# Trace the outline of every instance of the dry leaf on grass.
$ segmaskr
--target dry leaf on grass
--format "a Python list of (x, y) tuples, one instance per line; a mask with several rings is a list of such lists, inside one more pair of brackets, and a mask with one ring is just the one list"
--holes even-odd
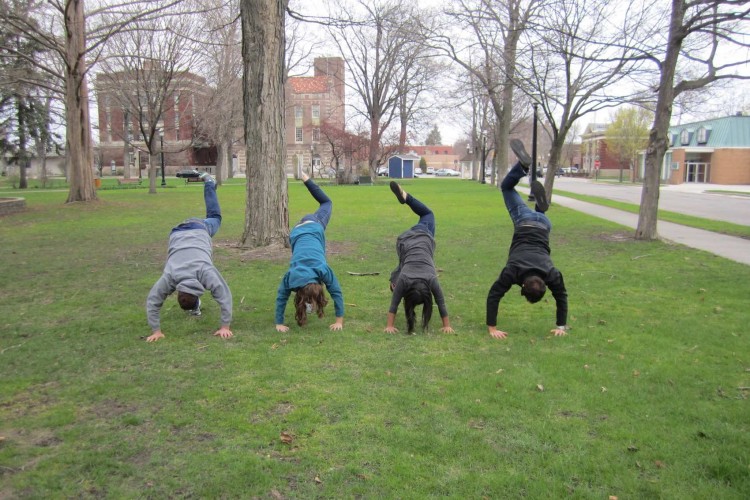
[(280, 435), (281, 442), (286, 444), (290, 444), (292, 443), (294, 439), (294, 435), (285, 431), (282, 431)]
[(545, 390), (543, 385), (538, 383), (536, 387), (539, 392), (543, 392)]

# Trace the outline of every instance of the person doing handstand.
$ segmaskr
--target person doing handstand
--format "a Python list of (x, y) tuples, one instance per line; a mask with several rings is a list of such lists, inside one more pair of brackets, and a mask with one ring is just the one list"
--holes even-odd
[(541, 301), (548, 286), (556, 302), (556, 327), (550, 332), (557, 336), (566, 335), (567, 308), (567, 293), (561, 272), (555, 268), (550, 256), (549, 236), (552, 228), (551, 222), (544, 213), (549, 207), (543, 185), (537, 181), (531, 182), (531, 191), (536, 201), (535, 211), (529, 208), (515, 188), (521, 178), (527, 175), (531, 160), (521, 141), (513, 138), (509, 143), (519, 161), (513, 166), (501, 183), (501, 189), (504, 201), (514, 226), (514, 232), (506, 265), (490, 289), (486, 303), (486, 322), (490, 336), (500, 339), (506, 338), (507, 333), (496, 328), (499, 303), (507, 291), (515, 284), (521, 286), (521, 293), (531, 304)]
[(398, 236), (396, 246), (399, 262), (390, 277), (390, 288), (392, 292), (392, 298), (387, 317), (386, 333), (395, 333), (399, 331), (394, 326), (398, 306), (403, 298), (408, 333), (414, 333), (416, 319), (415, 307), (422, 304), (422, 329), (426, 331), (432, 314), (434, 296), (442, 321), (441, 331), (445, 333), (454, 333), (450, 323), (443, 293), (440, 286), (433, 257), (435, 246), (435, 217), (432, 211), (412, 195), (404, 191), (398, 183), (391, 181), (390, 187), (400, 203), (405, 204), (419, 217), (418, 223)]
[(205, 172), (199, 175), (204, 182), (204, 199), (206, 207), (206, 219), (192, 218), (186, 220), (171, 230), (169, 239), (167, 260), (162, 275), (150, 290), (146, 304), (148, 322), (153, 333), (145, 339), (149, 342), (155, 342), (164, 337), (160, 327), (160, 310), (166, 298), (176, 290), (178, 304), (191, 315), (200, 316), (200, 296), (208, 289), (221, 308), (221, 327), (213, 334), (222, 338), (229, 338), (233, 336), (230, 327), (232, 316), (232, 296), (229, 287), (212, 262), (212, 238), (221, 225), (221, 212), (216, 193), (216, 184), (213, 178)]
[(327, 301), (323, 284), (333, 299), (336, 319), (330, 326), (331, 331), (343, 330), (344, 303), (342, 291), (338, 280), (326, 260), (325, 230), (330, 220), (332, 209), (332, 202), (319, 186), (303, 172), (302, 179), (309, 192), (320, 205), (314, 214), (305, 215), (290, 233), (292, 253), (289, 270), (284, 275), (278, 288), (275, 312), (276, 331), (287, 332), (289, 327), (284, 324), (285, 309), (291, 292), (295, 292), (295, 318), (299, 326), (304, 326), (307, 322), (307, 314), (315, 312), (318, 317), (323, 317)]

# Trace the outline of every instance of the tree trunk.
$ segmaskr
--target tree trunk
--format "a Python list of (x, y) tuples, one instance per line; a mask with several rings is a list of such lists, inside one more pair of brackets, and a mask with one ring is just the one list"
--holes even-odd
[(232, 150), (232, 146), (233, 142), (231, 138), (229, 138), (224, 141), (225, 155), (225, 163), (227, 166), (227, 179), (233, 179), (235, 174), (234, 169), (233, 155)]
[(559, 133), (558, 136), (554, 138), (551, 145), (550, 154), (547, 164), (547, 172), (544, 179), (544, 183), (545, 191), (548, 202), (551, 202), (553, 195), (553, 187), (556, 177), (555, 173), (560, 163), (560, 159), (562, 156), (562, 151), (564, 146), (565, 136)]
[(285, 126), (284, 112), (285, 18), (286, 0), (241, 0), (240, 7), (242, 34), (244, 124), (246, 151), (247, 193), (245, 227), (239, 244), (248, 247), (258, 247), (274, 245), (289, 246), (289, 224), (287, 180), (285, 170)]
[(27, 130), (26, 120), (27, 116), (24, 99), (21, 95), (17, 95), (15, 100), (16, 104), (16, 116), (18, 128), (18, 134), (19, 148), (17, 161), (19, 166), (19, 189), (27, 189), (28, 186), (27, 173), (28, 156), (26, 144)]
[(66, 203), (85, 201), (92, 201), (97, 199), (94, 181), (92, 158), (93, 158), (89, 109), (89, 97), (86, 79), (85, 40), (84, 0), (67, 0), (65, 12), (65, 87), (65, 99), (66, 127), (69, 191)]
[(668, 132), (674, 96), (674, 80), (675, 70), (684, 35), (683, 20), (685, 13), (685, 7), (684, 0), (672, 0), (672, 6), (669, 35), (665, 59), (660, 67), (660, 79), (655, 113), (654, 124), (650, 132), (646, 153), (644, 179), (638, 223), (635, 234), (635, 238), (641, 240), (653, 240), (658, 238), (657, 230), (660, 172), (665, 153), (668, 148)]
[(159, 154), (155, 153), (149, 152), (149, 167), (148, 171), (149, 185), (149, 194), (157, 194), (156, 185), (157, 169), (157, 165), (159, 165)]

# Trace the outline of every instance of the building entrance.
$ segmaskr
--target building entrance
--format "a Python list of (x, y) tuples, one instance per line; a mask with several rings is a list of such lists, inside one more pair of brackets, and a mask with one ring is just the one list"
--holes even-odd
[(709, 182), (709, 178), (710, 164), (702, 162), (689, 162), (686, 163), (686, 175), (685, 182), (690, 183), (705, 183)]

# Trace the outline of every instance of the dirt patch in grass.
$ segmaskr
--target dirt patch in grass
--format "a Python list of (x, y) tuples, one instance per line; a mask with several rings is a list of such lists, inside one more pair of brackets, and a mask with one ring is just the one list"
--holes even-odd
[[(264, 261), (282, 262), (290, 260), (291, 250), (281, 245), (272, 245), (264, 247), (252, 248), (241, 247), (236, 242), (224, 241), (215, 241), (214, 245), (218, 248), (230, 251), (235, 256), (242, 262), (259, 260)], [(328, 241), (326, 244), (326, 255), (343, 255), (352, 253), (356, 247), (356, 243), (352, 242), (335, 242)]]
[(629, 242), (634, 241), (634, 233), (629, 231), (620, 231), (612, 233), (602, 233), (598, 235), (598, 238), (605, 241), (614, 242)]

